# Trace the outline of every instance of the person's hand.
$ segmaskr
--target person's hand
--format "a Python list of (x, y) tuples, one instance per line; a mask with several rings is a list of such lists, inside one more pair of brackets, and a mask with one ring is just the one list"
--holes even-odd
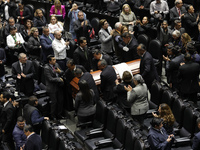
[(181, 16), (181, 18), (184, 17), (184, 14), (181, 14), (180, 18)]
[(85, 21), (81, 22), (81, 26), (83, 27), (84, 26), (84, 22)]
[(168, 44), (163, 45), (166, 47), (170, 45)]
[(166, 61), (170, 61), (169, 57), (167, 55), (166, 58), (163, 54), (163, 59)]
[(6, 22), (4, 22), (3, 25), (4, 28), (6, 26)]
[(19, 73), (17, 76), (18, 79), (21, 79), (21, 75)]
[(169, 87), (172, 88), (172, 83), (169, 83)]
[(174, 136), (173, 134), (172, 134), (168, 136), (167, 142), (170, 142)]
[(200, 33), (200, 21), (198, 24), (198, 29)]
[(114, 35), (113, 34), (115, 30), (116, 29), (114, 29), (110, 31), (110, 35)]
[(116, 85), (120, 84), (119, 83), (118, 79), (115, 80)]
[(184, 65), (186, 63), (183, 62), (179, 64), (181, 65), (180, 66)]
[(2, 60), (0, 60), (0, 64), (2, 64)]
[(42, 48), (40, 44), (39, 48)]
[(62, 71), (57, 67), (55, 70), (56, 73), (60, 73)]
[(93, 69), (91, 69), (90, 72), (93, 72)]
[(141, 5), (139, 8), (140, 9), (144, 9), (144, 6)]
[(158, 117), (158, 115), (154, 112), (152, 112), (152, 114), (154, 117)]
[(19, 106), (19, 102), (16, 102), (15, 100), (13, 101), (12, 102), (13, 107), (18, 107)]
[(49, 120), (49, 117), (44, 117), (44, 120)]
[(129, 25), (134, 25), (134, 23), (133, 22), (129, 22)]
[(21, 19), (24, 19), (24, 17), (21, 17)]
[(2, 129), (2, 133), (5, 133), (5, 131), (6, 130)]
[(17, 19), (20, 19), (20, 16), (18, 16)]
[(66, 47), (67, 46), (71, 43), (68, 41), (66, 42), (65, 43)]
[(129, 49), (126, 45), (124, 48), (123, 46), (123, 50), (126, 52), (130, 50)]
[(158, 14), (158, 11), (154, 11), (155, 14)]
[(125, 85), (124, 88), (127, 92), (132, 91), (132, 87), (129, 85), (126, 87)]
[(26, 75), (23, 73), (21, 73), (21, 76), (25, 78), (26, 78)]
[(85, 25), (88, 25), (88, 21), (86, 19), (85, 21)]

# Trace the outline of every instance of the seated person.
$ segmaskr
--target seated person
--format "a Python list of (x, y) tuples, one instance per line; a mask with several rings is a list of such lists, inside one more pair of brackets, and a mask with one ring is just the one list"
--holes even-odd
[(119, 0), (104, 0), (104, 3), (108, 4), (107, 5), (107, 11), (117, 13), (119, 13), (120, 8), (120, 4)]
[(122, 25), (126, 25), (128, 27), (129, 31), (133, 31), (133, 28), (135, 24), (136, 20), (137, 20), (135, 15), (133, 11), (132, 13), (130, 6), (128, 4), (124, 4), (122, 8), (122, 11), (120, 15), (119, 20), (122, 24)]
[(186, 47), (188, 42), (192, 42), (190, 41), (192, 40), (188, 33), (183, 33), (181, 36), (181, 45), (182, 43), (181, 48), (181, 53), (185, 54), (186, 52)]
[(94, 71), (98, 70), (98, 61), (104, 59), (105, 59), (108, 65), (113, 65), (112, 61), (109, 55), (102, 53), (103, 52), (97, 49), (93, 52), (92, 66), (93, 70)]
[(63, 30), (63, 24), (62, 26), (61, 22), (58, 21), (56, 17), (57, 16), (52, 15), (50, 20), (50, 24), (48, 24), (49, 32), (53, 34), (54, 34), (54, 32), (58, 30), (58, 31), (62, 32)]
[(63, 20), (59, 20), (62, 21), (64, 20), (66, 14), (65, 7), (65, 5), (61, 5), (61, 2), (59, 0), (55, 0), (54, 5), (53, 4), (50, 10), (50, 16), (55, 15), (62, 15), (62, 18)]
[(172, 38), (170, 42), (175, 46), (176, 45), (181, 46), (182, 42), (181, 44), (181, 35), (180, 31), (176, 30), (172, 32)]
[(25, 125), (25, 119), (21, 116), (20, 116), (17, 118), (17, 122), (15, 126), (12, 134), (13, 136), (14, 141), (16, 145), (16, 146), (15, 150), (20, 150), (21, 146), (22, 148), (26, 142), (27, 138), (26, 135), (25, 135), (23, 130)]
[(143, 120), (144, 122), (146, 112), (149, 110), (148, 94), (148, 90), (143, 78), (142, 77), (140, 74), (136, 74), (133, 78), (133, 82), (135, 86), (133, 89), (129, 84), (128, 86), (124, 86), (125, 90), (128, 92), (127, 95), (127, 100), (131, 105), (131, 114), (133, 118), (137, 119), (140, 123), (141, 124), (143, 124)]
[(149, 131), (148, 138), (148, 143), (150, 144), (150, 148), (153, 150), (163, 149), (164, 150), (171, 150), (171, 146), (173, 142), (174, 135), (173, 134), (169, 135), (167, 133), (165, 129), (163, 127), (163, 123), (162, 125), (163, 120), (160, 118), (153, 118), (151, 122), (151, 127)]
[(151, 24), (149, 23), (148, 18), (147, 16), (144, 16), (142, 20), (143, 21), (140, 21), (139, 17), (136, 21), (134, 28), (135, 33), (133, 34), (137, 37), (139, 36), (137, 35), (144, 34), (149, 35), (149, 32), (148, 34), (150, 27), (151, 29)]
[(27, 19), (25, 22), (24, 27), (22, 29), (22, 33), (21, 33), (25, 41), (27, 42), (31, 35), (31, 29), (33, 26), (33, 22), (31, 20)]
[(32, 27), (34, 28), (31, 28), (31, 36), (28, 41), (28, 46), (27, 44), (28, 48), (28, 54), (32, 56), (33, 57), (38, 58), (40, 61), (41, 55), (41, 47), (39, 33), (38, 29), (36, 27)]
[(182, 27), (182, 24), (180, 20), (175, 20), (174, 23), (174, 29), (173, 27), (172, 32), (176, 30), (178, 30), (179, 31), (181, 35), (187, 31), (184, 30), (186, 29)]
[(17, 28), (17, 31), (21, 33), (22, 31), (22, 26), (19, 24), (15, 23), (15, 19), (12, 17), (10, 17), (8, 21), (8, 24), (5, 28), (5, 34), (4, 32), (6, 38), (10, 33), (10, 28), (13, 27)]
[(149, 12), (151, 0), (136, 0), (135, 3), (134, 7), (141, 10), (148, 10)]
[(40, 133), (39, 132), (41, 128), (38, 128), (38, 125), (41, 125), (44, 120), (50, 120), (48, 119), (50, 118), (41, 116), (41, 114), (37, 108), (36, 107), (38, 104), (38, 100), (36, 96), (31, 96), (30, 98), (29, 96), (29, 100), (28, 104), (25, 105), (23, 111), (24, 109), (24, 117), (26, 121), (26, 123), (32, 125), (34, 128), (35, 126), (34, 130), (36, 133)]
[(18, 3), (18, 7), (16, 11), (16, 12), (15, 16), (16, 14), (16, 19), (18, 19), (20, 24), (24, 24), (27, 19), (33, 19), (31, 17), (31, 13), (29, 9), (30, 8), (28, 8), (24, 6), (24, 2), (22, 1), (20, 1), (19, 5)]
[(79, 91), (76, 96), (75, 101), (75, 111), (78, 117), (78, 118), (79, 123), (90, 122), (88, 121), (93, 121), (96, 110), (95, 99), (95, 94), (93, 90), (89, 88), (89, 86), (86, 80), (82, 80), (78, 83), (79, 87)]
[(42, 35), (42, 28), (46, 26), (47, 24), (47, 22), (45, 16), (44, 17), (43, 13), (41, 9), (37, 9), (34, 14), (33, 23), (34, 27), (37, 27), (39, 31), (39, 35)]

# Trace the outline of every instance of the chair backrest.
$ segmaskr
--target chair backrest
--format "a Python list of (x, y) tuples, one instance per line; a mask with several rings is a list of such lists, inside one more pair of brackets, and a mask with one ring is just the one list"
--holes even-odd
[(136, 131), (132, 129), (128, 129), (126, 133), (125, 141), (124, 145), (124, 149), (127, 150), (134, 150), (135, 141), (137, 138), (136, 139), (137, 136), (135, 132)]
[(29, 9), (31, 13), (31, 18), (30, 19), (32, 20), (34, 16), (34, 10), (35, 12), (34, 7), (32, 4), (27, 4), (26, 7), (29, 8)]
[(161, 83), (157, 81), (154, 81), (151, 87), (151, 102), (152, 102), (158, 106), (160, 103), (160, 101), (162, 97), (163, 91)]
[(92, 24), (90, 25), (94, 28), (95, 34), (96, 35), (98, 35), (99, 29), (100, 31), (99, 22), (99, 18), (93, 18), (90, 23)]
[(161, 48), (161, 44), (159, 40), (155, 39), (151, 41), (150, 41), (148, 50), (150, 54), (151, 54), (154, 59), (156, 59), (161, 60), (162, 54)]
[(174, 95), (173, 94), (171, 90), (168, 89), (164, 91), (162, 95), (161, 103), (164, 103), (168, 104), (171, 109), (173, 108)]
[(134, 146), (134, 150), (144, 150), (145, 148), (144, 143), (138, 139), (136, 139)]
[(115, 136), (120, 143), (119, 143), (117, 147), (121, 147), (123, 144), (124, 146), (126, 133), (127, 132), (126, 121), (123, 119), (118, 119), (117, 123), (116, 132)]
[(182, 127), (183, 121), (183, 115), (185, 107), (181, 99), (180, 98), (176, 98), (174, 101), (172, 111), (176, 120), (176, 122), (177, 122), (179, 127)]
[(42, 141), (46, 144), (50, 143), (49, 142), (49, 138), (50, 140), (49, 136), (50, 138), (51, 127), (50, 123), (48, 121), (44, 121), (42, 127), (42, 131), (41, 135)]
[(49, 150), (54, 150), (58, 149), (59, 144), (60, 140), (59, 136), (58, 131), (53, 129), (50, 133), (50, 137), (48, 147), (49, 145)]
[(146, 34), (142, 34), (138, 36), (138, 44), (142, 44), (141, 43), (145, 45), (148, 51), (148, 46), (149, 40), (148, 36)]

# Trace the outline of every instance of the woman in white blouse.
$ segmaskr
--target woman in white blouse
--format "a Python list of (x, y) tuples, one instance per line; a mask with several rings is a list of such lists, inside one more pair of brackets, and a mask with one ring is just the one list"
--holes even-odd
[(62, 26), (61, 22), (58, 22), (56, 17), (53, 15), (52, 14), (51, 18), (49, 26), (48, 24), (49, 32), (53, 34), (55, 30), (56, 32), (57, 30), (61, 32), (63, 31), (63, 24)]

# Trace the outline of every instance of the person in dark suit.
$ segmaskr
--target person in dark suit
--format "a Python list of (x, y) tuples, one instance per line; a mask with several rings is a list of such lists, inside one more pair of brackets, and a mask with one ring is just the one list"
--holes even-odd
[(76, 34), (77, 39), (79, 40), (80, 37), (86, 37), (86, 39), (89, 46), (90, 43), (90, 39), (88, 31), (89, 30), (93, 29), (92, 28), (91, 24), (90, 24), (89, 20), (85, 19), (84, 18), (84, 13), (81, 11), (79, 11), (78, 14), (78, 21), (77, 19), (74, 23), (74, 30)]
[(172, 29), (174, 26), (174, 21), (177, 20), (183, 20), (184, 17), (187, 11), (186, 10), (184, 6), (183, 7), (183, 3), (182, 0), (175, 0), (175, 6), (174, 7), (170, 9), (170, 20), (172, 23)]
[(149, 6), (150, 7), (151, 0), (136, 0), (135, 3), (134, 7), (138, 9), (146, 10), (149, 11), (150, 10)]
[(89, 88), (93, 90), (95, 94), (95, 101), (96, 103), (99, 99), (99, 92), (96, 85), (92, 75), (88, 72), (83, 73), (83, 72), (80, 68), (76, 68), (75, 73), (75, 75), (78, 79), (79, 77), (79, 82), (82, 80), (86, 80), (89, 86)]
[(47, 56), (49, 55), (53, 55), (54, 53), (52, 46), (52, 41), (54, 40), (54, 36), (51, 34), (49, 34), (49, 30), (48, 27), (44, 27), (43, 29), (43, 33), (41, 37), (40, 38), (40, 43), (42, 47), (43, 53), (43, 62), (47, 62)]
[(179, 90), (178, 78), (177, 74), (178, 76), (178, 71), (180, 64), (180, 63), (184, 62), (184, 55), (180, 53), (181, 50), (179, 46), (176, 46), (172, 48), (172, 54), (175, 56), (170, 60), (169, 58), (164, 60), (166, 60), (166, 69), (168, 77), (168, 81), (166, 81), (170, 84), (168, 85), (175, 90)]
[(192, 5), (189, 5), (187, 8), (187, 12), (185, 16), (185, 27), (186, 31), (190, 36), (190, 37), (194, 39), (192, 40), (197, 40), (198, 38), (198, 24), (200, 20), (199, 17), (199, 13), (198, 16), (195, 12), (194, 14), (194, 9)]
[(20, 24), (16, 24), (15, 21), (16, 20), (12, 17), (10, 17), (8, 21), (8, 25), (5, 27), (5, 31), (4, 32), (6, 38), (10, 33), (10, 28), (12, 27), (16, 27), (18, 32), (22, 33), (22, 28)]
[(139, 57), (136, 50), (138, 45), (138, 43), (135, 37), (130, 34), (129, 32), (126, 32), (122, 34), (122, 36), (123, 40), (126, 45), (127, 46), (123, 47), (122, 56), (122, 61), (126, 62), (131, 61), (137, 59), (139, 59)]
[(158, 80), (159, 80), (159, 79), (156, 69), (154, 65), (153, 59), (150, 53), (146, 51), (146, 49), (145, 45), (141, 44), (139, 44), (137, 48), (137, 52), (140, 57), (141, 55), (140, 68), (140, 73), (142, 76), (150, 92), (151, 92), (151, 87), (152, 83), (155, 79)]
[(2, 142), (3, 142), (7, 145), (10, 150), (14, 150), (14, 144), (13, 140), (12, 133), (15, 123), (14, 112), (15, 114), (14, 109), (12, 103), (9, 101), (10, 95), (8, 92), (2, 92), (0, 96), (0, 100), (3, 105), (3, 107), (1, 111), (0, 118), (0, 123), (2, 124), (2, 128), (1, 132)]
[(93, 56), (94, 56), (92, 60), (92, 65), (93, 71), (99, 70), (98, 69), (98, 61), (104, 59), (106, 60), (107, 64), (112, 66), (113, 64), (111, 59), (110, 56), (97, 49), (95, 51), (94, 49)]
[(45, 16), (44, 17), (43, 13), (41, 9), (36, 9), (35, 13), (34, 14), (33, 23), (34, 27), (37, 27), (39, 31), (40, 36), (42, 33), (42, 28), (46, 26), (47, 24), (47, 22)]
[(49, 63), (45, 65), (44, 70), (45, 79), (46, 83), (46, 90), (49, 96), (50, 96), (51, 104), (51, 110), (50, 115), (51, 113), (51, 119), (56, 120), (56, 116), (57, 118), (58, 119), (63, 119), (63, 116), (61, 115), (63, 110), (63, 90), (62, 88), (64, 84), (63, 78), (62, 80), (61, 76), (63, 75), (63, 71), (61, 70), (59, 66), (56, 62), (56, 60), (54, 56), (53, 55), (49, 55), (47, 58), (47, 59)]
[[(3, 2), (5, 3), (1, 6), (3, 10), (3, 14), (4, 20), (8, 21), (6, 20), (10, 19), (8, 18), (15, 15), (14, 13), (15, 13), (17, 6), (15, 1), (13, 0), (6, 0), (6, 2)], [(8, 14), (8, 15), (5, 14), (9, 13)]]
[(185, 100), (186, 97), (187, 99), (194, 102), (195, 103), (197, 103), (197, 94), (199, 91), (199, 74), (200, 70), (199, 65), (198, 63), (192, 62), (192, 59), (190, 54), (188, 53), (186, 53), (184, 57), (185, 63), (179, 67), (178, 74), (178, 78), (180, 81), (180, 92), (182, 96)]
[(131, 109), (130, 111), (131, 106), (129, 102), (128, 104), (127, 97), (127, 92), (124, 87), (126, 86), (127, 88), (129, 84), (131, 87), (135, 87), (135, 85), (133, 81), (131, 73), (128, 71), (124, 71), (123, 75), (122, 76), (122, 81), (120, 84), (117, 78), (116, 82), (115, 80), (116, 86), (114, 87), (114, 91), (117, 95), (117, 102), (121, 107), (126, 109), (129, 113), (131, 113)]
[(27, 137), (27, 141), (26, 142), (23, 150), (42, 150), (42, 140), (40, 136), (34, 132), (32, 126), (30, 125), (26, 125), (24, 128), (24, 133)]
[(66, 91), (65, 93), (67, 98), (65, 98), (66, 100), (64, 105), (66, 106), (65, 109), (66, 107), (68, 111), (73, 110), (73, 105), (72, 90), (72, 85), (71, 87), (70, 83), (73, 79), (75, 77), (74, 70), (75, 72), (76, 68), (80, 68), (83, 72), (86, 72), (85, 68), (81, 65), (75, 65), (74, 61), (73, 59), (69, 59), (67, 62), (67, 68), (68, 68), (65, 72), (65, 91)]
[(4, 65), (6, 61), (6, 56), (5, 52), (3, 48), (0, 48), (0, 78), (4, 83), (5, 79), (5, 69)]
[(79, 41), (78, 44), (79, 42), (79, 47), (76, 47), (78, 48), (74, 51), (73, 58), (76, 65), (83, 65), (83, 66), (88, 72), (93, 71), (92, 68), (92, 64), (88, 49), (87, 48), (87, 41), (85, 37), (80, 37)]
[[(199, 150), (200, 148), (200, 132), (196, 133), (193, 139), (192, 149), (195, 150)], [(200, 118), (198, 118), (196, 122), (197, 122), (197, 125), (200, 130)]]
[(22, 53), (20, 53), (18, 57), (19, 61), (16, 62), (12, 64), (12, 75), (14, 79), (17, 79), (17, 88), (19, 92), (23, 92), (26, 96), (31, 96), (33, 94), (34, 88), (34, 84), (33, 77), (35, 72), (34, 67), (32, 61), (28, 60), (27, 59), (26, 54)]
[(98, 66), (99, 70), (101, 70), (102, 71), (100, 75), (101, 83), (100, 88), (103, 94), (104, 100), (107, 102), (114, 102), (115, 100), (116, 95), (113, 90), (113, 89), (116, 84), (115, 83), (116, 78), (117, 80), (117, 76), (115, 71), (113, 67), (109, 65), (107, 65), (107, 62), (103, 59), (98, 62)]

